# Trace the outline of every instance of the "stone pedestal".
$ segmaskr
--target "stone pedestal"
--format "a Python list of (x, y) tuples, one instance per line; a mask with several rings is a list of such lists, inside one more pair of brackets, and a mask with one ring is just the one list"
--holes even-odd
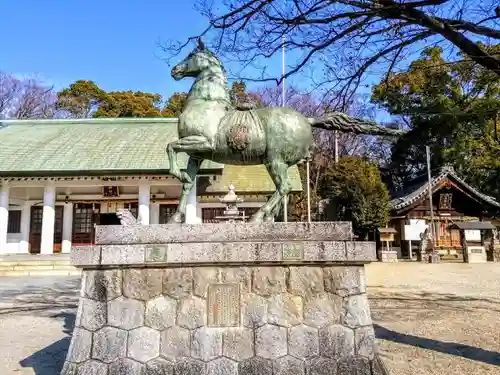
[(430, 250), (418, 255), (418, 260), (423, 263), (440, 263), (440, 255), (438, 251), (436, 251)]
[(98, 245), (92, 248), (75, 246), (72, 251), (72, 264), (83, 269), (81, 295), (73, 336), (62, 375), (84, 374), (131, 375), (327, 375), (379, 375), (388, 373), (377, 353), (375, 338), (367, 296), (364, 264), (375, 260), (375, 242), (353, 242), (350, 223), (295, 223), (233, 224), (122, 226), (97, 228)]
[(381, 262), (398, 262), (398, 252), (395, 250), (389, 250), (381, 249), (379, 252), (379, 258)]
[(467, 263), (486, 263), (487, 261), (487, 257), (486, 250), (484, 246), (467, 246), (465, 251), (464, 254), (464, 261)]

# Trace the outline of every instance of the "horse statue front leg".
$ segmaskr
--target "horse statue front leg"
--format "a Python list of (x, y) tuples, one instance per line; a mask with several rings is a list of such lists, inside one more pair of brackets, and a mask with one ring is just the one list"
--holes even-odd
[(196, 181), (196, 176), (201, 166), (203, 159), (192, 156), (189, 157), (186, 171), (181, 171), (178, 164), (177, 155), (180, 152), (185, 152), (189, 154), (196, 154), (196, 152), (206, 152), (212, 150), (212, 148), (209, 142), (205, 137), (199, 136), (189, 136), (170, 143), (167, 146), (167, 152), (169, 159), (169, 173), (180, 180), (183, 184), (181, 196), (179, 200), (179, 204), (176, 213), (170, 218), (169, 223), (181, 223), (185, 221), (185, 215), (187, 202), (187, 198)]
[(204, 136), (188, 136), (172, 142), (167, 145), (167, 153), (169, 160), (169, 173), (180, 180), (183, 183), (190, 182), (191, 178), (188, 173), (180, 170), (178, 163), (177, 154), (180, 152), (184, 152), (191, 154), (198, 152), (204, 152), (211, 151), (212, 147), (209, 141)]
[(188, 196), (193, 188), (196, 181), (196, 176), (200, 169), (203, 159), (195, 158), (191, 156), (188, 161), (186, 172), (183, 172), (189, 177), (189, 181), (183, 181), (182, 191), (177, 209), (174, 215), (170, 218), (169, 223), (180, 223), (185, 222), (185, 218), (187, 202)]

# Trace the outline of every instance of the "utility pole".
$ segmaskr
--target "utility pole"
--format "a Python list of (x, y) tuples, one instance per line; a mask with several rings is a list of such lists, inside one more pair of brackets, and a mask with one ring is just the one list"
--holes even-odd
[(307, 213), (308, 223), (312, 222), (311, 221), (311, 216), (310, 187), (310, 164), (309, 157), (306, 162), (306, 178), (307, 198)]
[[(285, 107), (286, 99), (285, 77), (285, 48), (286, 40), (285, 35), (283, 35), (282, 40), (282, 79), (281, 83), (282, 87), (282, 107)], [(286, 194), (283, 199), (284, 204), (283, 205), (283, 210), (284, 222), (288, 222), (288, 206), (288, 197)]]
[(336, 129), (334, 132), (334, 158), (335, 164), (337, 164), (339, 160), (338, 143), (338, 132)]
[(286, 81), (285, 74), (285, 49), (286, 39), (285, 35), (283, 35), (282, 40), (282, 83), (281, 81), (282, 88), (282, 107), (285, 107), (286, 100), (286, 96), (285, 79)]
[(430, 223), (431, 229), (430, 233), (432, 237), (433, 250), (435, 248), (436, 242), (436, 236), (434, 222), (433, 206), (432, 197), (432, 193), (431, 172), (430, 151), (430, 150), (429, 146), (426, 146), (427, 167), (428, 175), (428, 193), (430, 212)]

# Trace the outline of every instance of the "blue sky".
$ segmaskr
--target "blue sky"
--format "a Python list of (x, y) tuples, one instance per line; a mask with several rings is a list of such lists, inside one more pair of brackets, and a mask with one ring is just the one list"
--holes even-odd
[[(59, 90), (79, 79), (93, 80), (106, 91), (132, 90), (159, 93), (166, 99), (175, 91), (187, 91), (191, 84), (191, 80), (174, 81), (170, 76), (170, 67), (160, 58), (164, 55), (157, 43), (170, 39), (183, 40), (190, 36), (198, 34), (207, 26), (207, 20), (194, 9), (194, 0), (67, 0), (0, 0), (0, 13), (2, 17), (0, 24), (1, 45), (0, 70), (20, 76), (36, 76)], [(277, 55), (269, 61), (271, 73), (279, 75), (281, 70), (281, 56)], [(297, 76), (286, 85), (296, 83), (304, 84), (303, 78)], [(286, 60), (294, 58), (290, 53)], [(190, 51), (186, 50), (180, 60)]]
[(0, 70), (18, 75), (36, 75), (59, 89), (78, 79), (94, 80), (104, 90), (138, 90), (158, 93), (167, 96), (176, 91), (188, 89), (190, 81), (175, 82), (170, 76), (170, 68), (159, 58), (163, 55), (158, 46), (158, 42), (169, 38), (182, 39), (200, 31), (206, 26), (206, 22), (194, 9), (192, 0), (179, 1), (175, 0), (107, 0), (103, 1), (91, 0), (1, 0), (0, 5), (2, 20), (0, 27), (1, 43)]

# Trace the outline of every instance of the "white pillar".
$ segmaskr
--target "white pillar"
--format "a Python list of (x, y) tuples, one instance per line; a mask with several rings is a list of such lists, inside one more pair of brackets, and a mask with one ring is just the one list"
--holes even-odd
[(139, 201), (138, 216), (142, 225), (149, 225), (150, 221), (150, 184), (139, 184)]
[(159, 203), (152, 203), (150, 206), (150, 224), (159, 224), (159, 221), (160, 207)]
[(54, 183), (50, 183), (45, 186), (44, 192), (43, 205), (42, 229), (41, 240), (41, 254), (52, 254), (54, 247), (54, 240), (55, 218), (55, 205), (56, 191)]
[(7, 252), (7, 236), (8, 226), (9, 204), (9, 186), (6, 184), (2, 184), (0, 191), (0, 253)]
[(29, 253), (29, 242), (30, 230), (31, 210), (32, 204), (29, 202), (25, 202), (21, 212), (21, 238), (19, 251), (22, 253)]
[(201, 219), (197, 216), (197, 185), (196, 176), (195, 178), (195, 182), (188, 196), (187, 200), (185, 218), (186, 224), (197, 224), (201, 223)]
[(196, 214), (200, 224), (201, 222), (202, 224), (203, 208), (203, 204), (199, 204), (201, 205), (197, 205), (197, 207)]
[(70, 253), (72, 244), (73, 217), (73, 203), (65, 203), (64, 207), (63, 216), (63, 222), (62, 243), (62, 247), (61, 249), (62, 253)]

